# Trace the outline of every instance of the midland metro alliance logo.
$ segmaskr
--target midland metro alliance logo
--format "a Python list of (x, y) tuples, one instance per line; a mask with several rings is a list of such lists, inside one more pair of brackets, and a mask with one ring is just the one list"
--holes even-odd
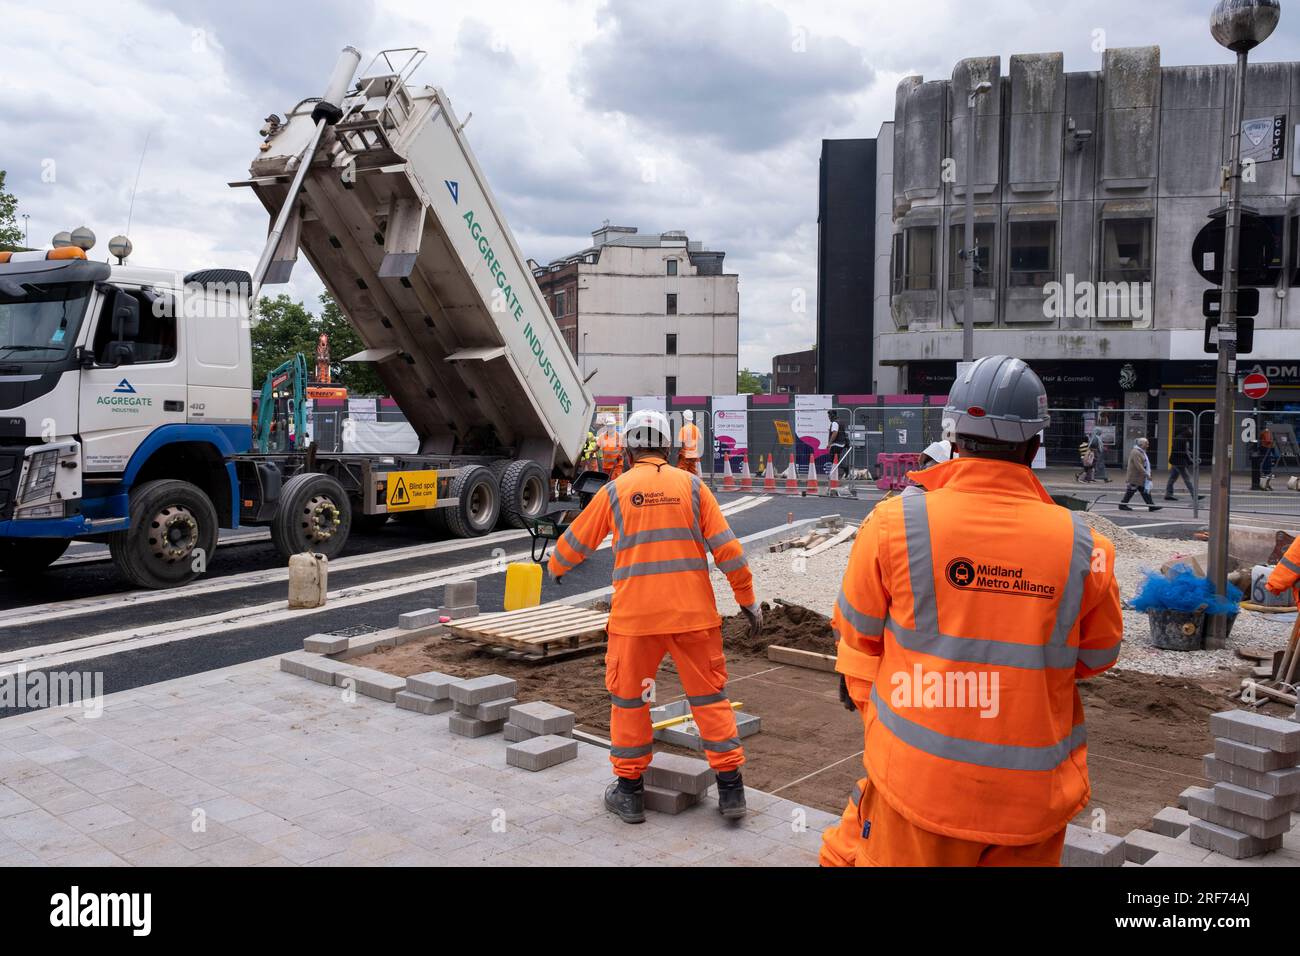
[(975, 582), (975, 568), (973, 563), (969, 558), (958, 557), (950, 561), (946, 569), (946, 576), (949, 583), (958, 588), (968, 588)]

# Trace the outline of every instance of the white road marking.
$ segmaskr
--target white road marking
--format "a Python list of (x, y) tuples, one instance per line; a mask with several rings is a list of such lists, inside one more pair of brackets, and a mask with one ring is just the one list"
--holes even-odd
[[(90, 545), (79, 552), (74, 552), (66, 555), (52, 564), (52, 569), (75, 565), (94, 563), (107, 563), (112, 560), (106, 546), (98, 545)], [(218, 539), (218, 550), (230, 547), (262, 542), (270, 540), (270, 529), (257, 529), (246, 534), (238, 534)]]

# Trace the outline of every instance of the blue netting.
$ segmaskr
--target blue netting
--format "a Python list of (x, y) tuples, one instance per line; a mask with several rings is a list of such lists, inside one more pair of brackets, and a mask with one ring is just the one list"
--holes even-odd
[(1238, 603), (1243, 596), (1241, 590), (1228, 583), (1226, 598), (1219, 598), (1207, 578), (1198, 576), (1189, 565), (1180, 563), (1171, 567), (1167, 576), (1156, 571), (1144, 570), (1146, 580), (1131, 603), (1133, 608), (1140, 611), (1157, 610), (1176, 610), (1192, 612), (1206, 604), (1206, 614), (1221, 614), (1234, 615), (1239, 612)]

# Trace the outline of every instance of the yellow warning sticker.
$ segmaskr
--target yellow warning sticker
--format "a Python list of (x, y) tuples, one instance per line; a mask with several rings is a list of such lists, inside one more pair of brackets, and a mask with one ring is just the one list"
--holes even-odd
[(792, 446), (794, 443), (794, 437), (793, 432), (789, 423), (781, 420), (777, 420), (773, 422), (775, 427), (779, 444), (786, 446)]
[(426, 509), (433, 507), (438, 500), (437, 487), (438, 472), (434, 470), (420, 470), (416, 471), (396, 471), (387, 473), (387, 486), (386, 505), (389, 512)]

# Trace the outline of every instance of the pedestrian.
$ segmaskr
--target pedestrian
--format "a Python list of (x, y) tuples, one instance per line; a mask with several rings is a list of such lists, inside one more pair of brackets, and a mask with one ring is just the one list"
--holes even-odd
[(833, 409), (828, 412), (829, 421), (828, 444), (828, 453), (826, 461), (827, 474), (832, 466), (835, 459), (845, 460), (848, 446), (846, 434), (838, 419), (838, 411)]
[(1261, 452), (1260, 470), (1262, 490), (1271, 490), (1271, 483), (1273, 479), (1273, 470), (1278, 457), (1275, 445), (1275, 441), (1271, 429), (1265, 427), (1261, 432), (1259, 441)]
[(1004, 355), (981, 358), (952, 386), (944, 416), (953, 421), (959, 458), (913, 474), (926, 492), (882, 501), (859, 528), (833, 616), (842, 701), (863, 716), (865, 774), (837, 825), (824, 832), (821, 860), (825, 866), (1058, 866), (1068, 822), (1090, 803), (1084, 712), (1075, 682), (1111, 668), (1119, 656), (1123, 623), (1112, 544), (1075, 513), (1056, 505), (1030, 469), (1049, 419), (1043, 383), (1022, 361)]
[(1129, 456), (1126, 475), (1126, 490), (1118, 509), (1129, 511), (1134, 510), (1127, 504), (1135, 493), (1139, 493), (1152, 512), (1162, 509), (1155, 505), (1150, 493), (1152, 484), (1151, 475), (1151, 467), (1148, 453), (1149, 443), (1147, 438), (1141, 437), (1136, 440)]
[(1182, 425), (1175, 430), (1169, 457), (1170, 470), (1164, 499), (1168, 501), (1177, 501), (1174, 492), (1177, 478), (1181, 478), (1190, 495), (1195, 496), (1195, 491), (1190, 478), (1188, 470), (1192, 463), (1192, 434), (1190, 426)]
[(1106, 448), (1104, 435), (1101, 425), (1099, 424), (1094, 426), (1092, 433), (1089, 439), (1089, 446), (1093, 451), (1095, 459), (1095, 480), (1107, 483), (1111, 481), (1107, 474), (1105, 458)]
[(611, 480), (618, 477), (623, 472), (623, 441), (620, 435), (616, 421), (612, 414), (606, 413), (602, 419), (602, 428), (598, 437), (598, 445), (601, 456), (601, 467)]
[(627, 823), (645, 822), (643, 773), (652, 761), (653, 730), (650, 714), (656, 675), (665, 654), (671, 655), (718, 786), (719, 811), (728, 819), (745, 815), (746, 803), (740, 769), (745, 760), (733, 710), (726, 694), (727, 675), (721, 628), (707, 558), (709, 553), (726, 577), (754, 635), (761, 629), (762, 615), (741, 545), (729, 527), (711, 490), (697, 477), (667, 464), (674, 435), (664, 413), (641, 410), (630, 415), (624, 434), (631, 466), (594, 497), (556, 544), (548, 568), (557, 581), (588, 557), (613, 532), (613, 593), (607, 626), (606, 685), (611, 697), (610, 758), (617, 778), (605, 789), (604, 806)]
[(678, 442), (680, 447), (677, 467), (692, 474), (698, 474), (701, 451), (701, 434), (699, 428), (694, 423), (694, 412), (688, 409), (683, 412), (683, 423), (678, 435)]
[(1076, 480), (1089, 483), (1093, 482), (1097, 459), (1095, 454), (1089, 442), (1084, 442), (1078, 446), (1082, 471), (1076, 475)]

